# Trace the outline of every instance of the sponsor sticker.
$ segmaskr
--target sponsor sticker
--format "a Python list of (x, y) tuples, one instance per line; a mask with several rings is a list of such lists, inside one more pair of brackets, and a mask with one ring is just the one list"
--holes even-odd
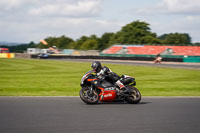
[(108, 95), (104, 95), (104, 97), (111, 97), (113, 95), (111, 94), (106, 94)]
[(107, 91), (110, 90), (115, 90), (115, 87), (109, 87), (107, 88), (103, 89)]

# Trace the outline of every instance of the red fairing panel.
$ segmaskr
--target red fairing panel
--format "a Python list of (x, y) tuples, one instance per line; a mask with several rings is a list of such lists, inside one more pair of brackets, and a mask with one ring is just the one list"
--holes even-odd
[(100, 96), (100, 101), (114, 101), (116, 98), (116, 90), (111, 90), (109, 91), (104, 91), (104, 93), (101, 93)]

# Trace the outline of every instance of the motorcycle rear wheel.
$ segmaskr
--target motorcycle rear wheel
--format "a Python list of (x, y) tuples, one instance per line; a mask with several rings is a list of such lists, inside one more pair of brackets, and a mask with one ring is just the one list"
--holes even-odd
[(140, 102), (141, 98), (141, 94), (137, 88), (130, 86), (128, 87), (131, 87), (132, 91), (131, 93), (130, 91), (130, 95), (125, 98), (127, 99), (125, 99), (127, 103), (132, 104), (136, 104)]
[(82, 87), (82, 89), (81, 89), (79, 94), (82, 101), (86, 103), (87, 104), (94, 104), (98, 103), (99, 99), (99, 96), (97, 92), (93, 90), (92, 94), (90, 94), (90, 89), (87, 87)]

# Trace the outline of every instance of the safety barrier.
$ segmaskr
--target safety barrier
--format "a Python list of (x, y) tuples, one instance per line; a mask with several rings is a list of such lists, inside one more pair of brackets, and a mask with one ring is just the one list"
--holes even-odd
[(13, 53), (0, 53), (0, 58), (15, 58), (15, 54)]
[[(192, 56), (176, 55), (162, 55), (163, 59), (161, 60), (166, 61), (171, 61), (180, 62), (184, 62), (199, 63), (200, 61), (200, 56)], [(133, 59), (140, 60), (151, 60), (155, 58), (157, 56), (155, 55), (141, 55), (125, 54), (105, 54), (101, 53), (100, 56), (111, 57), (129, 57)]]
[(186, 57), (188, 58), (184, 58), (183, 61), (184, 62), (196, 63), (200, 63), (200, 57)]

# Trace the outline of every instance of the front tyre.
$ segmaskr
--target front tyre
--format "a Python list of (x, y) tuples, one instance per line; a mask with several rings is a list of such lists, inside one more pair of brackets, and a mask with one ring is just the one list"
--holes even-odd
[(130, 93), (129, 91), (129, 96), (127, 96), (125, 100), (127, 101), (125, 102), (132, 104), (136, 104), (140, 102), (141, 98), (141, 94), (137, 88), (130, 86), (128, 87), (131, 87), (132, 91)]
[(80, 96), (81, 100), (87, 104), (94, 104), (98, 103), (99, 97), (99, 96), (96, 91), (92, 90), (94, 91), (92, 93), (88, 87), (82, 87), (82, 90), (81, 88), (79, 95), (80, 93)]

